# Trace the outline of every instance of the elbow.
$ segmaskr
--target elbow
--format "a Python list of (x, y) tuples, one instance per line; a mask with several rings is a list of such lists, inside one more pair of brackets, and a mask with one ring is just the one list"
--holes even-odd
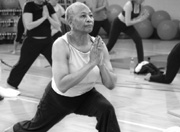
[(131, 26), (131, 23), (125, 23), (126, 26)]
[(113, 90), (114, 89), (116, 85), (114, 84), (112, 84), (106, 87), (110, 90)]
[(113, 90), (116, 86), (117, 79), (116, 77), (113, 81), (109, 82), (106, 83), (106, 87), (110, 90)]
[(59, 91), (64, 94), (65, 93), (68, 91), (69, 87), (61, 84), (59, 84), (58, 87)]
[(29, 25), (25, 25), (25, 27), (27, 30), (31, 30), (33, 28)]

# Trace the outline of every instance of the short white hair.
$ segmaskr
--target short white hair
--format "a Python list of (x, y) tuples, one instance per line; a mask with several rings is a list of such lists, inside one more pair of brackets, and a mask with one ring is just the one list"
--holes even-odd
[(85, 6), (89, 8), (88, 6), (81, 2), (76, 1), (78, 2), (73, 3), (66, 8), (65, 15), (65, 19), (69, 24), (69, 20), (70, 22), (73, 18), (75, 14), (75, 9), (76, 7), (82, 5), (80, 6)]

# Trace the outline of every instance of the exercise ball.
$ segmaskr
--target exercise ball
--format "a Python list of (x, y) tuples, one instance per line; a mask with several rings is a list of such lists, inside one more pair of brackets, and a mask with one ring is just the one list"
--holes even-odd
[(179, 28), (180, 24), (180, 20), (176, 19), (171, 20), (173, 21), (177, 29), (177, 33), (175, 38), (180, 38), (180, 26)]
[(177, 29), (177, 28), (172, 20), (165, 20), (161, 22), (160, 23), (157, 28), (157, 33), (160, 38), (160, 39), (165, 40), (170, 40), (174, 39), (176, 35), (178, 30)]
[(141, 38), (146, 39), (151, 37), (153, 33), (154, 29), (154, 27), (152, 25), (151, 21), (148, 19), (147, 19), (143, 21), (134, 25), (135, 28), (141, 37)]
[(161, 21), (166, 20), (170, 20), (171, 18), (168, 12), (161, 10), (157, 11), (156, 11), (152, 14), (151, 19), (151, 20), (153, 27), (157, 28), (158, 25)]
[(19, 0), (1, 0), (1, 8), (4, 9), (15, 9), (20, 8)]
[(115, 18), (122, 12), (123, 8), (119, 5), (118, 5), (112, 4), (114, 5), (110, 5), (108, 8), (108, 19), (111, 23), (114, 19)]
[(146, 10), (149, 14), (148, 19), (152, 20), (151, 19), (151, 17), (154, 12), (155, 12), (154, 8), (148, 5), (147, 5), (143, 7), (142, 10)]

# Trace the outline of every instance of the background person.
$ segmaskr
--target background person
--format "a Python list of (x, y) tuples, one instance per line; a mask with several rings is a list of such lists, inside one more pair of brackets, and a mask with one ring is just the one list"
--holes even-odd
[(18, 86), (20, 83), (25, 74), (39, 55), (40, 54), (44, 55), (50, 64), (52, 64), (51, 53), (52, 47), (52, 43), (53, 41), (51, 37), (51, 25), (52, 25), (57, 28), (59, 27), (59, 24), (57, 16), (52, 5), (46, 2), (46, 5), (44, 5), (45, 0), (34, 0), (34, 1), (26, 3), (25, 8), (24, 6), (23, 17), (24, 25), (27, 30), (27, 36), (23, 43), (19, 60), (15, 66), (12, 69), (10, 73), (7, 81), (8, 85), (18, 90)]
[(109, 55), (105, 44), (100, 37), (95, 38), (88, 35), (90, 31), (91, 33), (93, 26), (93, 17), (92, 13), (88, 7), (84, 4), (79, 2), (75, 2), (68, 7), (66, 11), (67, 22), (68, 22), (72, 30), (56, 40), (53, 45), (52, 54), (52, 73), (53, 75), (52, 80), (46, 88), (45, 92), (40, 102), (36, 113), (32, 120), (28, 121), (23, 121), (16, 124), (12, 127), (4, 131), (9, 132), (13, 130), (15, 132), (46, 132), (58, 122), (62, 120), (66, 116), (72, 113), (89, 116), (90, 117), (96, 117), (97, 121), (96, 129), (100, 132), (120, 132), (120, 130), (116, 117), (115, 111), (111, 103), (101, 94), (97, 91), (94, 87), (98, 79), (101, 78), (103, 85), (109, 89), (114, 89), (117, 78), (113, 71), (109, 58)]
[(54, 42), (58, 37), (62, 36), (61, 24), (62, 16), (64, 13), (64, 11), (62, 7), (58, 2), (60, 0), (49, 0), (49, 4), (50, 2), (52, 6), (53, 6), (58, 18), (60, 26), (57, 28), (53, 28), (55, 27), (51, 26), (51, 34), (53, 38)]
[(139, 63), (143, 61), (144, 61), (144, 54), (142, 40), (140, 36), (134, 27), (135, 24), (140, 22), (146, 19), (148, 16), (149, 15), (147, 11), (142, 12), (142, 3), (145, 1), (143, 0), (131, 0), (127, 1), (123, 8), (123, 10), (114, 20), (112, 24), (112, 27), (110, 32), (109, 39), (107, 45), (107, 46), (109, 53), (115, 44), (121, 32), (123, 32), (129, 36), (134, 42), (136, 46), (138, 60), (138, 64)]
[(107, 36), (109, 36), (109, 32), (110, 32), (111, 25), (108, 19), (108, 7), (109, 5), (108, 0), (92, 0), (91, 5), (89, 3), (89, 6), (87, 1), (87, 4), (91, 9), (93, 13), (94, 21), (94, 25), (93, 30), (90, 34), (90, 35), (95, 37), (99, 34), (100, 28), (103, 28), (107, 34)]
[(176, 44), (169, 54), (167, 60), (166, 72), (163, 74), (154, 75), (148, 74), (146, 75), (145, 80), (152, 82), (155, 82), (168, 84), (172, 83), (172, 82), (177, 74), (179, 70), (180, 66), (180, 43), (179, 43), (177, 44)]

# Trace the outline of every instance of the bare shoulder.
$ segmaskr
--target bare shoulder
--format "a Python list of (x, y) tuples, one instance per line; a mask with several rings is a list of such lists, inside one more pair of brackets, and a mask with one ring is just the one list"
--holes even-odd
[(59, 52), (60, 55), (62, 52), (64, 52), (68, 51), (69, 47), (68, 49), (68, 45), (66, 41), (61, 37), (59, 37), (53, 44), (52, 49), (52, 53), (55, 52)]

